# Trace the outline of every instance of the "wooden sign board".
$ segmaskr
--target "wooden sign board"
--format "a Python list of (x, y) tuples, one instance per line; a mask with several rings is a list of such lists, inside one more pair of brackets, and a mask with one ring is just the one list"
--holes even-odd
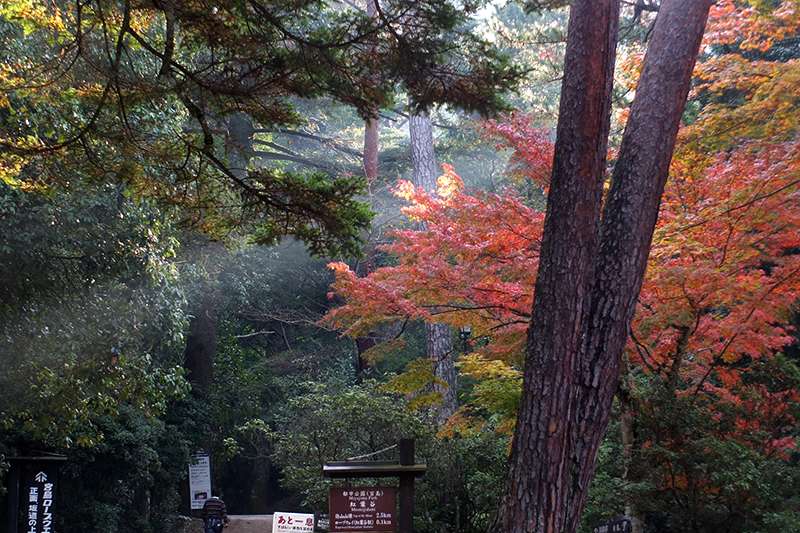
[(351, 533), (358, 532), (396, 532), (396, 515), (397, 496), (396, 487), (331, 487), (329, 495), (330, 521), (330, 533), (345, 532)]

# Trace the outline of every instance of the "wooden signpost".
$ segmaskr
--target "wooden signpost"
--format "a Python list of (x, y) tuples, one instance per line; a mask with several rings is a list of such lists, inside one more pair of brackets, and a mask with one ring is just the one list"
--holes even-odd
[(414, 481), (425, 473), (427, 465), (415, 463), (415, 444), (413, 439), (402, 439), (398, 444), (400, 458), (399, 462), (381, 461), (347, 461), (326, 463), (323, 468), (323, 475), (334, 479), (399, 477), (399, 516), (395, 519), (394, 515), (396, 498), (394, 488), (390, 487), (372, 487), (332, 488), (330, 502), (330, 532), (341, 531), (379, 533), (388, 532), (413, 533)]

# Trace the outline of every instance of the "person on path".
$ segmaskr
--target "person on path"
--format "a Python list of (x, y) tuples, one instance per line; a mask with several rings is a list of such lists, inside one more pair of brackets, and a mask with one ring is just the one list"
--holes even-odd
[(202, 517), (204, 521), (205, 529), (205, 533), (220, 533), (228, 522), (227, 510), (224, 502), (219, 496), (213, 496), (205, 502), (202, 511)]

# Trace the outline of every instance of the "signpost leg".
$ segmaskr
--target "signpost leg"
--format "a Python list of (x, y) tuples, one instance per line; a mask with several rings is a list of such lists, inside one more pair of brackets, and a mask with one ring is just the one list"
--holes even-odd
[(8, 516), (8, 533), (18, 533), (19, 505), (19, 466), (12, 460), (8, 477)]
[[(400, 476), (399, 483), (399, 533), (413, 533), (414, 486), (414, 474), (404, 474)], [(415, 461), (415, 443), (413, 439), (401, 439), (399, 444), (400, 460), (400, 465), (413, 465)]]

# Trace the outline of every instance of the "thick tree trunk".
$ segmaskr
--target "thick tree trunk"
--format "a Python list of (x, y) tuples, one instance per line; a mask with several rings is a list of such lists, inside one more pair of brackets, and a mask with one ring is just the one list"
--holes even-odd
[(586, 338), (576, 381), (578, 385), (574, 427), (575, 459), (581, 473), (577, 481), (583, 492), (580, 507), (585, 499), (585, 493), (594, 471), (596, 455), (608, 423), (613, 397), (618, 387), (620, 361), (644, 276), (662, 195), (699, 48), (712, 0), (664, 0), (661, 5), (620, 149), (603, 215), (601, 230), (601, 244), (590, 309), (585, 319)]
[(428, 112), (415, 113), (409, 116), (409, 128), (412, 166), (413, 170), (413, 179), (414, 185), (421, 188), (430, 193), (436, 191), (438, 173), (433, 136), (433, 127)]
[(618, 1), (575, 1), (571, 12), (555, 159), (529, 338), (523, 392), (514, 439), (508, 489), (499, 513), (497, 530), (512, 533), (571, 533), (576, 531), (594, 471), (597, 451), (608, 424), (612, 399), (618, 387), (620, 358), (642, 281), (658, 209), (693, 68), (711, 0), (663, 0), (617, 162), (597, 238), (608, 125), (609, 98), (619, 9)]
[[(446, 324), (426, 324), (427, 346), (427, 355), (432, 360), (434, 377), (438, 381), (434, 385), (434, 391), (440, 395), (442, 400), (437, 410), (437, 422), (442, 425), (457, 410), (457, 373), (455, 367), (451, 329)], [(437, 169), (431, 120), (426, 112), (410, 115), (409, 126), (414, 185), (432, 193), (436, 189)]]
[(582, 337), (579, 319), (588, 302), (597, 246), (597, 221), (599, 217), (610, 116), (611, 96), (619, 12), (618, 0), (577, 0), (571, 8), (554, 164), (536, 286), (532, 325), (529, 332), (522, 398), (512, 448), (509, 482), (493, 531), (508, 533), (563, 533), (568, 531), (567, 510), (576, 505), (573, 492), (569, 486), (575, 467), (568, 463), (570, 455), (568, 424), (573, 393), (571, 380)]

